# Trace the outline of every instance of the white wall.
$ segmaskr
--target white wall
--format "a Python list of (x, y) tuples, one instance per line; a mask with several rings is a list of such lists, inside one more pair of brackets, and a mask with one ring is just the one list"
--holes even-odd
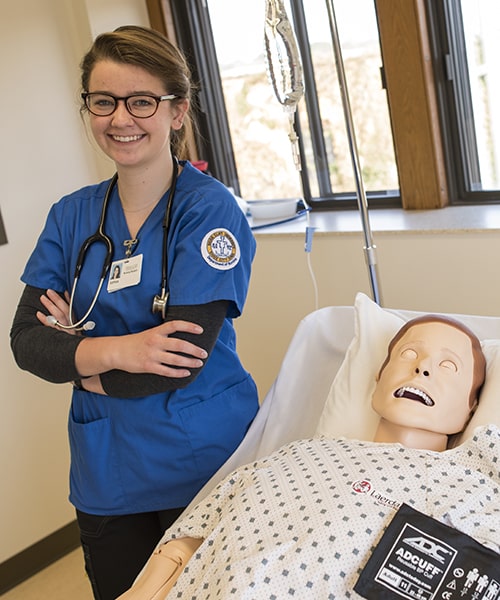
[[(143, 0), (25, 0), (21, 2), (2, 2), (0, 33), (2, 48), (0, 55), (2, 138), (0, 150), (0, 205), (10, 243), (0, 247), (2, 294), (0, 365), (0, 563), (70, 522), (75, 515), (67, 500), (68, 458), (66, 424), (70, 387), (49, 385), (16, 368), (7, 342), (11, 321), (22, 287), (18, 279), (51, 204), (63, 194), (108, 174), (111, 167), (89, 145), (78, 114), (78, 62), (95, 33), (126, 23), (145, 24), (147, 19)], [(496, 258), (499, 254), (499, 231), (445, 234), (377, 234), (380, 284), (385, 306), (425, 310), (499, 315), (500, 286)], [(314, 298), (305, 256), (303, 236), (259, 234), (257, 255), (246, 313), (237, 323), (240, 353), (247, 367), (253, 372), (262, 396), (272, 382), (289, 341), (300, 319), (314, 308)], [(319, 235), (315, 237), (311, 259), (318, 282), (320, 307), (331, 304), (351, 304), (358, 289), (370, 293), (360, 235), (353, 234)]]
[(0, 147), (0, 205), (9, 243), (0, 247), (2, 297), (0, 363), (0, 532), (0, 563), (71, 521), (75, 515), (67, 500), (68, 458), (66, 424), (70, 386), (56, 386), (45, 383), (18, 369), (12, 359), (8, 339), (11, 321), (22, 288), (18, 278), (39, 233), (50, 205), (65, 193), (105, 176), (111, 168), (88, 143), (79, 115), (79, 61), (96, 33), (126, 23), (148, 24), (144, 0), (25, 0), (21, 2), (2, 2), (0, 22), (0, 76), (2, 83), (0, 106), (2, 143)]
[[(500, 279), (498, 261), (500, 254), (500, 229), (488, 230), (469, 230), (450, 232), (376, 232), (373, 237), (377, 247), (377, 272), (383, 307), (431, 312), (443, 312), (499, 316), (500, 312)], [(304, 250), (304, 234), (269, 235), (265, 233), (257, 233), (258, 244), (249, 297), (243, 316), (236, 322), (240, 355), (245, 365), (256, 377), (261, 397), (267, 392), (276, 375), (289, 342), (299, 321), (315, 308), (314, 292)], [(316, 233), (313, 240), (311, 261), (318, 285), (320, 307), (331, 305), (352, 305), (357, 292), (361, 291), (371, 296), (370, 282), (363, 249), (364, 241), (360, 233), (342, 233), (338, 234)]]

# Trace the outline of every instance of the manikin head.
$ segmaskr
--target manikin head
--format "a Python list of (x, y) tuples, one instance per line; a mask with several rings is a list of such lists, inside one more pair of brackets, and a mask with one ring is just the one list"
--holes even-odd
[(397, 441), (410, 446), (441, 450), (446, 448), (449, 436), (463, 430), (477, 405), (480, 391), (485, 377), (486, 363), (478, 338), (460, 322), (443, 316), (427, 315), (409, 321), (401, 328), (390, 342), (386, 359), (378, 375), (376, 388), (372, 397), (372, 406), (381, 418), (375, 441)]

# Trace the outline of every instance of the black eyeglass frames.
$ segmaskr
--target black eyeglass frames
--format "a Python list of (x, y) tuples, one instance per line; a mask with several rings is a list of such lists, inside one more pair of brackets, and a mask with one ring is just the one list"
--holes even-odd
[(123, 101), (128, 112), (133, 116), (139, 118), (147, 118), (152, 116), (157, 112), (160, 102), (177, 98), (177, 95), (172, 94), (157, 96), (146, 94), (135, 94), (125, 97), (117, 97), (110, 94), (95, 92), (91, 93), (85, 91), (81, 96), (87, 109), (95, 116), (109, 116), (113, 114), (117, 108), (119, 101)]

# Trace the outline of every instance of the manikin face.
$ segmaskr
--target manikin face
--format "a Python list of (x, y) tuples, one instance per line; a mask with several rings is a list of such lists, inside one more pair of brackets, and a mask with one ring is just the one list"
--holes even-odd
[(449, 435), (461, 431), (468, 420), (471, 409), (469, 403), (474, 371), (474, 361), (471, 341), (467, 334), (452, 326), (438, 322), (429, 322), (414, 325), (398, 340), (391, 353), (390, 360), (380, 374), (372, 400), (373, 409), (384, 419), (400, 426), (425, 430)]

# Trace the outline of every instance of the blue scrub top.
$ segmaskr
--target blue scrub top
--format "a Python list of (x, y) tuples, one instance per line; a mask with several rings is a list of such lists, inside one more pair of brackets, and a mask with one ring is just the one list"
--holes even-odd
[[(183, 162), (174, 197), (168, 243), (170, 305), (197, 305), (219, 300), (230, 300), (229, 311), (212, 354), (196, 380), (184, 389), (133, 399), (117, 398), (74, 390), (69, 418), (69, 432), (71, 453), (70, 500), (80, 511), (103, 515), (137, 513), (185, 506), (239, 444), (258, 409), (257, 388), (236, 354), (236, 342), (232, 319), (240, 315), (246, 298), (256, 244), (245, 217), (232, 195), (221, 183)], [(22, 281), (31, 286), (60, 291), (71, 290), (78, 253), (85, 239), (96, 231), (108, 181), (77, 191), (63, 198), (51, 208), (43, 231), (22, 275)], [(141, 255), (140, 283), (108, 292), (109, 272), (90, 317), (96, 327), (85, 335), (100, 336), (121, 335), (138, 332), (161, 323), (161, 318), (151, 311), (153, 297), (160, 292), (163, 224), (168, 191), (140, 229), (132, 258)], [(101, 244), (93, 244), (88, 251), (81, 271), (74, 302), (74, 316), (78, 319), (87, 311), (97, 288), (105, 251)], [(125, 259), (126, 248), (122, 243), (130, 237), (116, 187), (110, 198), (104, 229), (114, 244), (113, 261)]]

